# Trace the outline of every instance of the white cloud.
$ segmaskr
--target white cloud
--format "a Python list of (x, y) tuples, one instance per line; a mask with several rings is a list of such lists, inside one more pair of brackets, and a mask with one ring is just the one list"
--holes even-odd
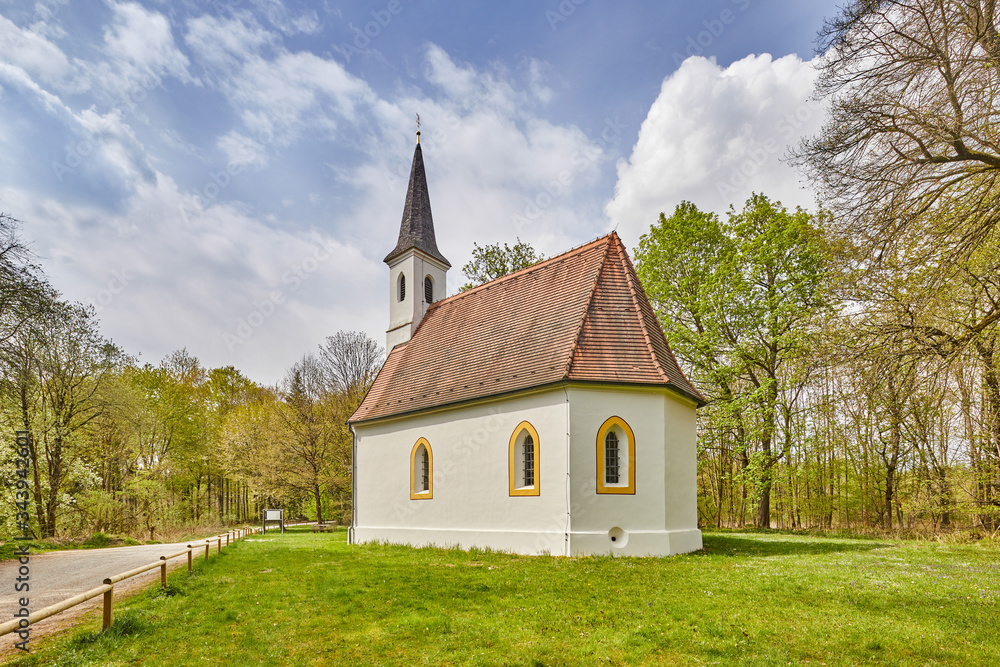
[(92, 108), (83, 110), (76, 118), (81, 131), (94, 152), (104, 160), (103, 164), (112, 166), (126, 185), (130, 192), (136, 183), (142, 180), (151, 180), (155, 178), (145, 149), (137, 139), (131, 127), (124, 122), (122, 110), (115, 109), (105, 114), (99, 114)]
[(320, 30), (321, 25), (315, 11), (306, 11), (297, 16), (293, 16), (280, 0), (253, 0), (254, 6), (265, 15), (268, 21), (286, 35), (292, 36), (298, 33), (314, 34)]
[(544, 64), (540, 61), (536, 59), (532, 59), (529, 66), (530, 86), (532, 93), (538, 100), (544, 104), (548, 104), (552, 99), (554, 95), (553, 91), (543, 83), (544, 76), (542, 71)]
[(814, 193), (800, 186), (800, 175), (783, 160), (789, 147), (797, 145), (802, 136), (818, 133), (824, 116), (823, 109), (810, 100), (816, 75), (813, 65), (792, 55), (774, 60), (769, 54), (751, 55), (724, 68), (703, 57), (688, 57), (678, 70), (664, 80), (660, 92), (641, 127), (638, 140), (628, 161), (620, 160), (614, 198), (605, 211), (629, 243), (635, 243), (663, 211), (669, 215), (682, 200), (693, 201), (700, 209), (724, 213), (732, 203), (738, 210), (753, 191), (763, 193), (789, 207), (799, 205), (814, 207)]
[(245, 136), (234, 130), (229, 132), (218, 140), (217, 145), (227, 156), (227, 164), (240, 167), (249, 166), (259, 167), (264, 165), (266, 161), (265, 147), (255, 140)]
[(188, 78), (187, 73), (188, 60), (178, 49), (174, 42), (169, 21), (165, 16), (154, 11), (149, 11), (135, 3), (111, 4), (113, 12), (113, 23), (104, 31), (105, 49), (110, 55), (128, 63), (140, 70), (171, 74), (183, 80)]
[(23, 30), (5, 17), (0, 16), (0, 41), (4, 46), (3, 60), (21, 68), (44, 83), (50, 85), (60, 84), (73, 75), (73, 69), (69, 60), (59, 48), (43, 36), (31, 30)]
[(228, 71), (251, 56), (258, 54), (261, 48), (276, 41), (275, 35), (261, 28), (251, 16), (240, 16), (230, 19), (208, 15), (203, 15), (187, 21), (187, 32), (183, 41), (194, 53), (198, 62), (203, 65)]
[(428, 48), (425, 60), (424, 73), (428, 81), (437, 85), (449, 96), (457, 98), (468, 98), (476, 94), (480, 78), (471, 67), (464, 68), (456, 64), (442, 48), (432, 44)]

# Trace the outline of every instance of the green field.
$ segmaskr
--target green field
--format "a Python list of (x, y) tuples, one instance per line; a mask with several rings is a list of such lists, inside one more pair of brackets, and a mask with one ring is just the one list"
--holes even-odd
[(1000, 553), (995, 544), (945, 545), (923, 542), (856, 540), (780, 534), (709, 533), (704, 552), (665, 559), (524, 557), (489, 552), (346, 545), (346, 533), (316, 534), (302, 529), (247, 538), (197, 566), (195, 572), (175, 571), (166, 591), (152, 590), (116, 607), (116, 626), (102, 636), (95, 618), (73, 634), (37, 647), (15, 665), (338, 665), (771, 665), (804, 664), (997, 665), (1000, 653)]

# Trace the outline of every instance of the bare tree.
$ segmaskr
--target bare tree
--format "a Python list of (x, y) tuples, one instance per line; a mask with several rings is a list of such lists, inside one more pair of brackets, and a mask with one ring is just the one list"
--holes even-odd
[(0, 211), (0, 346), (2, 346), (28, 322), (50, 309), (57, 296), (55, 292), (45, 281), (39, 268), (32, 263), (32, 254), (27, 246), (20, 241), (18, 234), (19, 221)]
[(342, 331), (327, 338), (325, 344), (320, 346), (320, 357), (321, 371), (328, 389), (341, 394), (350, 400), (360, 399), (371, 385), (381, 367), (385, 352), (377, 343), (362, 332)]
[(863, 240), (877, 259), (904, 237), (915, 240), (920, 252), (910, 256), (914, 264), (923, 264), (929, 257), (964, 258), (995, 236), (1000, 207), (1000, 41), (996, 0), (852, 0), (819, 34), (824, 52), (817, 94), (832, 101), (829, 119), (819, 136), (803, 141), (795, 157), (820, 187), (825, 205), (833, 210), (845, 236)]

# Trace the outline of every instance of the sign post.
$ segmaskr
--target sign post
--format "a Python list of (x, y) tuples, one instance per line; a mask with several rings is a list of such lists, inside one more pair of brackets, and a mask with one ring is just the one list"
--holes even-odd
[(278, 522), (282, 533), (284, 533), (285, 528), (284, 523), (284, 509), (264, 509), (262, 513), (262, 533), (266, 533), (266, 528), (267, 522)]

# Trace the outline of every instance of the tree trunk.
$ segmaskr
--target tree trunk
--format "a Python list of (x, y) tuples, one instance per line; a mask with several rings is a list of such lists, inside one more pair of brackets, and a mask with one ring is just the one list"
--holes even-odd
[(772, 484), (769, 478), (764, 484), (758, 503), (756, 519), (756, 526), (759, 528), (770, 528), (770, 497)]
[(1000, 506), (1000, 377), (994, 356), (995, 346), (995, 337), (991, 335), (988, 339), (980, 340), (976, 345), (983, 363), (984, 403), (984, 419), (987, 431), (981, 459), (979, 475), (982, 490), (983, 516), (984, 522), (992, 529), (996, 529), (1000, 523), (1000, 516), (997, 511)]
[(46, 509), (46, 522), (42, 530), (42, 537), (54, 537), (56, 533), (56, 516), (63, 476), (62, 455), (62, 437), (57, 434), (53, 440), (53, 449), (48, 453), (49, 493), (45, 503)]
[(314, 483), (313, 493), (315, 497), (317, 522), (321, 524), (323, 523), (322, 511), (321, 494), (320, 487), (318, 483)]

